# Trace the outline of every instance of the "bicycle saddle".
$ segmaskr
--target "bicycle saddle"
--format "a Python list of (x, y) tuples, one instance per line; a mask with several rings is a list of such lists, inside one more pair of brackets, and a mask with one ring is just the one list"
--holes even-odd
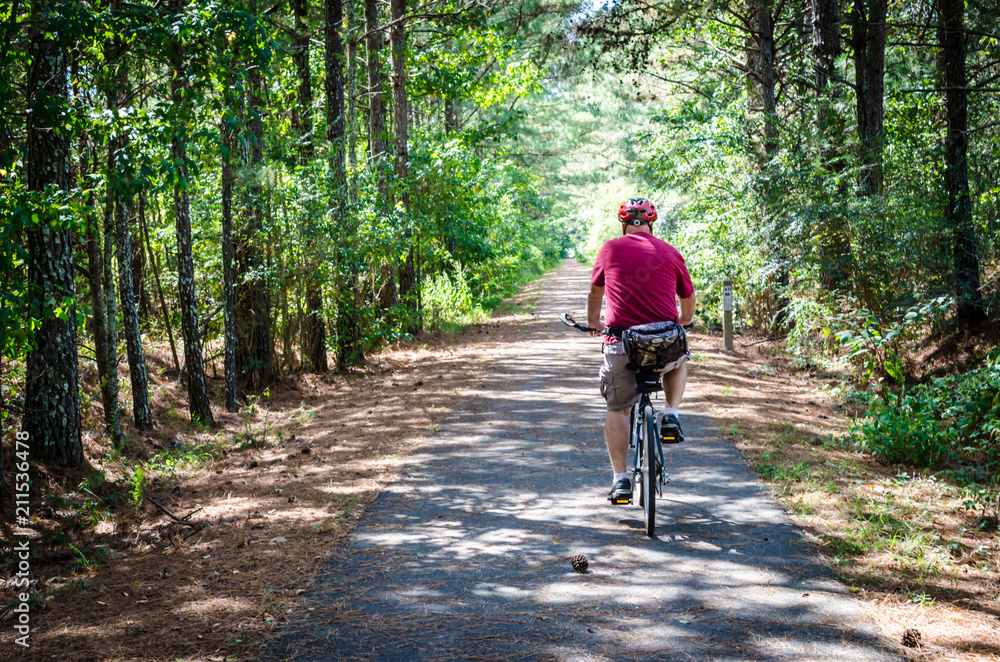
[(662, 391), (661, 377), (660, 373), (654, 372), (636, 372), (636, 389), (638, 393), (650, 393)]

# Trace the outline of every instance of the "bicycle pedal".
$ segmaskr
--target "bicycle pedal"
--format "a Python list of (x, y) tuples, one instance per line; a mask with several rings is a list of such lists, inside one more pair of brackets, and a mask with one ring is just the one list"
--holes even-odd
[(684, 442), (684, 436), (674, 429), (668, 427), (661, 430), (661, 443), (666, 444), (676, 444)]
[(609, 501), (611, 501), (612, 505), (632, 505), (632, 499), (628, 498), (610, 498)]

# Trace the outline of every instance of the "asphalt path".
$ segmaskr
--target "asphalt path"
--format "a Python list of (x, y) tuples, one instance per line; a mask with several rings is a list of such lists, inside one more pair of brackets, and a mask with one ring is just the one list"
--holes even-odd
[[(737, 451), (714, 430), (710, 412), (681, 409), (686, 443), (667, 449), (670, 481), (658, 506), (656, 538), (645, 537), (639, 505), (611, 507), (605, 497), (612, 479), (602, 435), (604, 406), (595, 381), (602, 360), (598, 341), (558, 323), (559, 312), (583, 312), (590, 272), (569, 260), (547, 279), (532, 322), (525, 324), (505, 354), (489, 363), (484, 386), (462, 393), (454, 414), (419, 452), (411, 456), (399, 481), (380, 496), (309, 595), (310, 610), (283, 628), (263, 654), (266, 660), (725, 660), (866, 661), (899, 659), (880, 643), (876, 630), (759, 482)], [(579, 553), (589, 558), (589, 573), (574, 573), (569, 560)]]

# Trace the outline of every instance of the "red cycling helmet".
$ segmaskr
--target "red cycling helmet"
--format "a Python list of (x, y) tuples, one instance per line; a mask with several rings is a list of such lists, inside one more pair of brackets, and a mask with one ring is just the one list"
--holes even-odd
[(618, 213), (619, 220), (624, 223), (631, 223), (636, 226), (646, 223), (651, 223), (657, 220), (657, 213), (655, 207), (649, 200), (641, 198), (632, 198), (622, 204)]

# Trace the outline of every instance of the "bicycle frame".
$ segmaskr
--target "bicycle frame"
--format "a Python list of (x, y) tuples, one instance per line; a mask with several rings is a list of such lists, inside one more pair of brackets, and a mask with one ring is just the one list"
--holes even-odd
[[(634, 449), (633, 470), (634, 480), (643, 469), (642, 464), (642, 443), (644, 432), (645, 413), (648, 407), (651, 415), (655, 417), (655, 411), (648, 393), (642, 393), (640, 401), (633, 406), (630, 412), (630, 431), (629, 448)], [(662, 485), (666, 482), (665, 461), (662, 445), (659, 435), (656, 435), (656, 450), (657, 458), (660, 468), (660, 474), (655, 481), (657, 496), (662, 496)]]

